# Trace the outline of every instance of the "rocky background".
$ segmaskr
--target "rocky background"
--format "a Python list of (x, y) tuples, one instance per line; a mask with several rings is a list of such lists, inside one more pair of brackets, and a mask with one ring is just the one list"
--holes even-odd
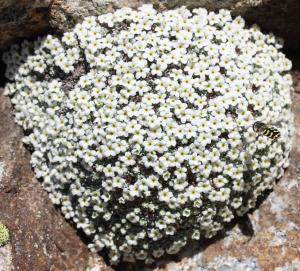
[(5, 49), (12, 43), (25, 38), (35, 37), (40, 34), (63, 32), (88, 15), (110, 12), (122, 6), (136, 7), (149, 1), (161, 10), (184, 5), (191, 7), (205, 7), (211, 10), (222, 8), (230, 9), (236, 15), (242, 15), (249, 24), (256, 23), (265, 31), (271, 31), (285, 39), (285, 50), (293, 62), (294, 89), (293, 94), (293, 108), (295, 115), (295, 132), (293, 140), (294, 146), (291, 155), (291, 164), (284, 176), (252, 213), (234, 222), (222, 233), (212, 240), (192, 243), (179, 254), (169, 259), (160, 260), (153, 266), (142, 266), (135, 264), (121, 264), (114, 268), (107, 266), (102, 257), (89, 252), (82, 237), (52, 204), (36, 179), (30, 165), (30, 154), (22, 144), (23, 131), (14, 123), (11, 103), (8, 98), (2, 95), (4, 80), (3, 76), (4, 66), (0, 64), (0, 221), (7, 225), (11, 234), (10, 244), (0, 248), (0, 271), (18, 270), (23, 271), (130, 271), (255, 271), (300, 271), (300, 265), (300, 105), (300, 0), (294, 0), (134, 0), (0, 0), (0, 51)]

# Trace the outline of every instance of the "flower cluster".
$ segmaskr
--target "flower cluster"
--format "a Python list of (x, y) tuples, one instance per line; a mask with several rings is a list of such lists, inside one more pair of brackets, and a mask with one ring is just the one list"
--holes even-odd
[[(229, 11), (209, 12), (201, 8), (190, 11), (184, 7), (159, 13), (148, 4), (136, 10), (125, 8), (97, 17), (88, 17), (60, 39), (50, 35), (33, 43), (25, 42), (20, 46), (14, 46), (2, 56), (8, 67), (5, 75), (14, 82), (6, 84), (6, 93), (12, 97), (16, 120), (29, 134), (23, 141), (32, 148), (32, 164), (38, 177), (43, 178), (43, 184), (53, 202), (60, 205), (65, 218), (72, 220), (92, 240), (89, 246), (94, 252), (107, 248), (111, 262), (142, 260), (149, 264), (165, 253), (175, 254), (190, 240), (213, 236), (237, 215), (242, 215), (255, 206), (256, 200), (266, 189), (270, 189), (288, 164), (288, 155), (291, 148), (292, 122), (290, 93), (292, 82), (290, 74), (291, 63), (279, 50), (281, 46), (273, 35), (265, 35), (255, 26), (246, 29), (243, 18), (232, 18)], [(276, 142), (254, 132), (253, 125), (257, 120), (274, 125), (280, 130), (281, 136)]]

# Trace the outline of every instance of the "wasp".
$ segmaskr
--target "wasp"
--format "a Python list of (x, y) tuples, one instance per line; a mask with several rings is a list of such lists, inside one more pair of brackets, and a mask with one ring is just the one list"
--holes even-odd
[(275, 140), (279, 138), (280, 136), (280, 131), (274, 127), (268, 125), (262, 122), (258, 122), (260, 121), (253, 123), (253, 130), (258, 133), (268, 137), (269, 138), (273, 140)]

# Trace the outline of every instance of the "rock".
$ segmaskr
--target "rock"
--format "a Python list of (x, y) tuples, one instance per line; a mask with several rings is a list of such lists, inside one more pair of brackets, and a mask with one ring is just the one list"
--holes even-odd
[(11, 271), (12, 269), (12, 256), (11, 245), (8, 244), (3, 247), (0, 247), (0, 271)]
[[(97, 263), (103, 271), (111, 270), (110, 268), (106, 268), (102, 258), (92, 261), (93, 256), (80, 238), (75, 228), (68, 222), (64, 218), (61, 214), (53, 205), (41, 185), (35, 177), (30, 165), (30, 153), (23, 147), (22, 140), (23, 134), (21, 128), (14, 123), (12, 109), (9, 99), (1, 94), (0, 99), (0, 117), (1, 121), (0, 140), (0, 215), (1, 221), (10, 229), (11, 241), (7, 246), (11, 246), (10, 252), (6, 252), (3, 250), (6, 246), (0, 250), (0, 271), (9, 271), (9, 265), (13, 265), (13, 270), (28, 271), (34, 270), (77, 271), (81, 271), (90, 266), (90, 262)], [(12, 264), (9, 260), (9, 253), (12, 254)], [(7, 269), (3, 269), (4, 264), (6, 263)]]
[(44, 34), (45, 32), (49, 31), (49, 20), (48, 13), (51, 0), (21, 0), (17, 1), (11, 0), (0, 0), (0, 50), (5, 48), (19, 39), (34, 37), (40, 34)]
[(117, 9), (123, 7), (130, 7), (135, 8), (142, 5), (144, 3), (151, 2), (147, 0), (94, 0), (90, 1), (84, 0), (53, 0), (50, 10), (50, 23), (53, 28), (58, 31), (62, 32), (68, 30), (73, 27), (76, 23), (80, 21), (87, 16), (96, 15), (112, 12)]
[(38, 1), (32, 0), (12, 1), (0, 0), (0, 50), (5, 48), (18, 39), (32, 37), (49, 32), (50, 25), (54, 32), (62, 32), (72, 28), (75, 24), (86, 16), (106, 13), (111, 12), (121, 7), (127, 6), (135, 8), (145, 3), (152, 3), (160, 10), (168, 8), (173, 8), (185, 5), (190, 8), (200, 7), (204, 7), (210, 10), (217, 10), (221, 8), (231, 9), (234, 15), (241, 15), (246, 18), (249, 24), (255, 23), (261, 26), (264, 31), (271, 31), (285, 39), (285, 45), (287, 49), (300, 49), (300, 20), (298, 19), (300, 12), (300, 2), (297, 0), (289, 0), (285, 1), (279, 0), (184, 0), (42, 0)]

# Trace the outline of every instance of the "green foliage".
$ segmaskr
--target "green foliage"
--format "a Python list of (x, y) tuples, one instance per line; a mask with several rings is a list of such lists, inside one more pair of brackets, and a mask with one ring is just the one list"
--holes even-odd
[(0, 246), (4, 246), (9, 240), (10, 237), (8, 228), (3, 224), (0, 221)]

